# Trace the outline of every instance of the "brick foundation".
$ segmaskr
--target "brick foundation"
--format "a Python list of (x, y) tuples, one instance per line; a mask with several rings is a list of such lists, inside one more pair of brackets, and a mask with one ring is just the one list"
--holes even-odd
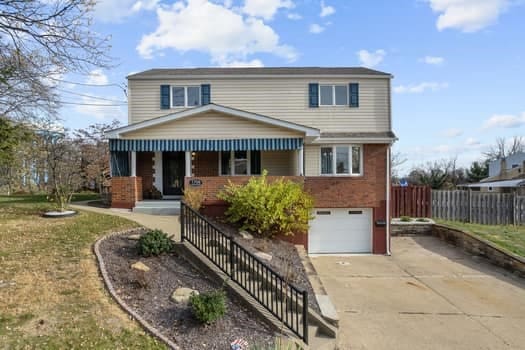
[(114, 208), (132, 209), (135, 205), (135, 202), (143, 199), (142, 184), (142, 177), (114, 177), (111, 179), (112, 191), (112, 196), (111, 207)]
[[(376, 225), (377, 220), (386, 222), (386, 178), (388, 145), (382, 144), (366, 144), (363, 149), (364, 162), (363, 167), (363, 176), (356, 177), (328, 176), (303, 177), (295, 176), (288, 176), (284, 178), (294, 181), (304, 183), (305, 190), (313, 196), (315, 202), (314, 206), (320, 208), (373, 208), (373, 254), (385, 254), (387, 250), (386, 226)], [(227, 185), (229, 181), (238, 184), (245, 184), (251, 176), (197, 176), (185, 179), (185, 188), (191, 188), (188, 181), (195, 178), (201, 180), (202, 184), (199, 188), (206, 192), (203, 213), (215, 217), (222, 216), (227, 207), (225, 203), (217, 199), (217, 193)], [(292, 237), (284, 237), (284, 239), (297, 244), (303, 244), (307, 249), (308, 236), (305, 234)], [(282, 176), (268, 176), (268, 181), (274, 181)], [(196, 169), (203, 169), (200, 165), (196, 164)], [(201, 173), (208, 173), (206, 169)]]

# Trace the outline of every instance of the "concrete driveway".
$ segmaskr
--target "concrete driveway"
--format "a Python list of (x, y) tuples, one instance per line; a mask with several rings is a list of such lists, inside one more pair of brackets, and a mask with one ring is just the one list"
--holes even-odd
[(339, 349), (525, 349), (525, 281), (508, 275), (505, 271), (491, 266), (482, 259), (472, 257), (432, 237), (397, 237), (392, 239), (392, 256), (350, 256), (346, 257), (328, 256), (315, 257), (311, 259), (329, 295), (336, 306), (340, 319)]

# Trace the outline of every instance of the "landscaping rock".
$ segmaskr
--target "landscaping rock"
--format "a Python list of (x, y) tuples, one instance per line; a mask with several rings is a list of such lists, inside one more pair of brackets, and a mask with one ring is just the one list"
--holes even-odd
[(146, 265), (143, 263), (139, 261), (131, 265), (131, 268), (136, 270), (146, 272), (150, 271), (150, 268)]
[(133, 234), (126, 237), (130, 240), (136, 240), (138, 241), (141, 237), (143, 235), (139, 234)]
[(191, 295), (196, 294), (194, 295), (199, 295), (199, 291), (190, 288), (182, 287), (181, 288), (177, 288), (173, 293), (171, 297), (171, 299), (175, 302), (179, 304), (188, 304)]
[(266, 261), (271, 261), (272, 259), (272, 255), (262, 252), (257, 252), (253, 254), (259, 258)]
[(244, 230), (240, 230), (242, 231), (239, 231), (239, 233), (242, 237), (243, 238), (247, 240), (253, 240), (253, 235), (248, 232)]

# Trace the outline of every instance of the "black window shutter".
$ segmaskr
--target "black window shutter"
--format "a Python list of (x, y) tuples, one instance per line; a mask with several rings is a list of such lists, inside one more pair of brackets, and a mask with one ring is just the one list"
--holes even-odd
[(206, 105), (211, 103), (211, 88), (210, 84), (202, 84), (201, 87), (201, 105)]
[(315, 108), (319, 107), (319, 84), (315, 83), (310, 83), (309, 86), (309, 107), (311, 108)]
[(350, 83), (349, 85), (350, 97), (350, 101), (349, 106), (352, 107), (359, 107), (359, 84), (357, 83)]
[(251, 151), (250, 158), (250, 163), (251, 161), (250, 168), (250, 173), (253, 175), (260, 175), (261, 173), (261, 152), (258, 150), (254, 150), (256, 151)]
[(170, 86), (168, 85), (161, 85), (160, 88), (160, 108), (163, 109), (170, 109)]

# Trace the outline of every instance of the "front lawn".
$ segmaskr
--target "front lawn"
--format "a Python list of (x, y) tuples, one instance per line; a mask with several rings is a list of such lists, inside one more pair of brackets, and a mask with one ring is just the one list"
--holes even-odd
[(436, 219), (437, 223), (446, 225), (459, 230), (466, 231), (489, 241), (497, 245), (502, 248), (514, 253), (522, 257), (525, 257), (525, 226), (499, 225), (486, 225), (465, 223), (454, 221), (449, 221)]
[[(46, 219), (39, 216), (42, 211), (52, 207), (43, 196), (0, 196), (0, 342), (2, 348), (17, 349), (76, 349), (80, 348), (101, 349), (165, 349), (163, 345), (144, 333), (138, 325), (130, 320), (105, 291), (97, 269), (96, 261), (91, 249), (92, 243), (107, 232), (122, 230), (138, 226), (132, 222), (119, 217), (83, 212), (74, 217), (59, 219)], [(88, 195), (81, 199), (90, 199)]]

